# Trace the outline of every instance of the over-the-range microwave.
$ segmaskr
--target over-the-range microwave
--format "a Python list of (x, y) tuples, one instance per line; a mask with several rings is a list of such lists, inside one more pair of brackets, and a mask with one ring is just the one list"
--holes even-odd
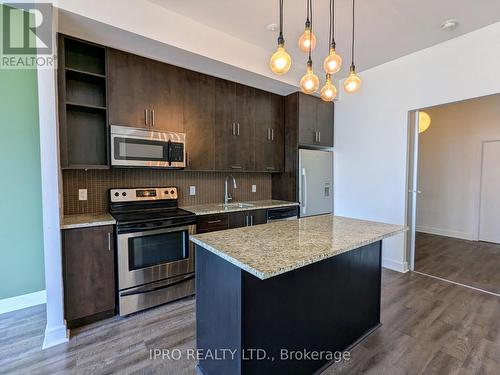
[(185, 149), (185, 134), (165, 131), (160, 131), (112, 125), (110, 129), (111, 138), (110, 142), (111, 146), (111, 165), (118, 167), (140, 167), (163, 168), (183, 168), (186, 166)]

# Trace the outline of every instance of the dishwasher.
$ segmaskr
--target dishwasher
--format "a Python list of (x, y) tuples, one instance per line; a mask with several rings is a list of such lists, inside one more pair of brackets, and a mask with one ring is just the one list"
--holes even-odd
[(267, 214), (267, 223), (278, 221), (287, 220), (294, 220), (298, 218), (298, 206), (293, 206), (291, 207), (282, 207), (278, 208), (268, 209)]

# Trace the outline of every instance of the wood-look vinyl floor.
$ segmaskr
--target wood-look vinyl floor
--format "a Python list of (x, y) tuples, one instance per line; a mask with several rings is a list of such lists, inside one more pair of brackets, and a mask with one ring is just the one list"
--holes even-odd
[(415, 270), (420, 272), (439, 277), (466, 285), (485, 290), (493, 293), (500, 294), (500, 245), (491, 243), (464, 240), (448, 237), (417, 232), (416, 236), (415, 259)]
[[(392, 271), (384, 270), (382, 296), (382, 326), (353, 350), (351, 360), (337, 364), (324, 371), (322, 375), (353, 374), (382, 374), (386, 375), (409, 374), (500, 374), (500, 298), (415, 273), (400, 274)], [(98, 323), (77, 331), (69, 343), (41, 351), (45, 321), (45, 309), (43, 305), (11, 313), (0, 315), (0, 374), (154, 374), (169, 375), (196, 374), (194, 360), (149, 360), (149, 348), (177, 348), (183, 350), (195, 347), (195, 305), (193, 299), (187, 299), (134, 315), (126, 319), (115, 318)]]

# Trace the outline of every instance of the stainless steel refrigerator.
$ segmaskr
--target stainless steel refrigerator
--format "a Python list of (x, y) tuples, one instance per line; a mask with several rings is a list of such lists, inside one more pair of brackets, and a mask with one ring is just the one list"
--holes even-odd
[(333, 211), (333, 151), (299, 149), (299, 190), (300, 212), (301, 217), (311, 216), (332, 213)]

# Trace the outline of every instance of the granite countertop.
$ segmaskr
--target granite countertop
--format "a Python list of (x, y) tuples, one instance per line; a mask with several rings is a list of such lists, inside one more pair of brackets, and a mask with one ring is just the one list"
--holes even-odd
[[(197, 215), (201, 215), (218, 214), (231, 212), (246, 211), (259, 209), (263, 209), (284, 207), (297, 206), (299, 203), (277, 200), (262, 200), (258, 201), (240, 202), (229, 203), (236, 205), (234, 206), (224, 207), (221, 203), (199, 205), (180, 207), (181, 208)], [(250, 204), (253, 206), (247, 207), (241, 207), (235, 206), (239, 203), (246, 204)]]
[(61, 229), (70, 229), (90, 227), (108, 225), (112, 225), (116, 224), (116, 221), (110, 214), (104, 213), (102, 214), (88, 214), (66, 215), (64, 216), (61, 223)]
[(386, 238), (408, 230), (403, 226), (355, 219), (330, 215), (324, 215), (288, 221), (280, 221), (267, 224), (208, 233), (191, 236), (191, 241), (246, 271), (263, 280), (296, 269)]

